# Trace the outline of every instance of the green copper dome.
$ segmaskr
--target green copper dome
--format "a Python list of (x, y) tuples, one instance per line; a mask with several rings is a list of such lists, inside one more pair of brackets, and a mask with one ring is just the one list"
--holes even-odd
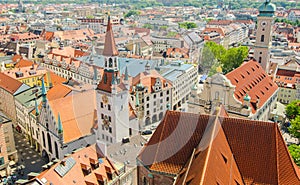
[(247, 93), (244, 97), (244, 101), (250, 101), (251, 99), (251, 98)]
[(265, 2), (258, 8), (259, 12), (259, 16), (263, 16), (270, 17), (274, 16), (274, 14), (276, 10), (276, 5), (272, 3), (271, 4), (271, 0), (266, 0), (266, 2)]

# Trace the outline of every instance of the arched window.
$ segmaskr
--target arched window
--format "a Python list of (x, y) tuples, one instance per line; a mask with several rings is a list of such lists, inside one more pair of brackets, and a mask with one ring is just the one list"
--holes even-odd
[(157, 115), (156, 114), (152, 116), (152, 123), (158, 122), (157, 121)]
[(112, 58), (109, 58), (109, 67), (113, 67), (113, 62)]
[(50, 153), (52, 153), (52, 147), (51, 138), (49, 133), (47, 133), (48, 147)]
[(262, 57), (259, 57), (259, 63), (261, 63), (262, 59)]
[(59, 159), (58, 148), (57, 142), (55, 142), (55, 155), (57, 159)]
[(159, 113), (159, 119), (160, 121), (163, 117), (163, 112)]
[(143, 185), (148, 185), (148, 181), (146, 177), (144, 177), (143, 180)]
[(45, 140), (45, 136), (43, 131), (42, 133), (43, 145), (45, 147), (46, 147)]
[(215, 93), (215, 100), (219, 100), (219, 92), (217, 90)]
[(117, 58), (115, 58), (114, 63), (115, 61), (114, 66), (117, 67)]
[(261, 35), (261, 42), (264, 42), (264, 35)]
[(107, 63), (107, 59), (105, 59), (105, 67), (108, 67)]

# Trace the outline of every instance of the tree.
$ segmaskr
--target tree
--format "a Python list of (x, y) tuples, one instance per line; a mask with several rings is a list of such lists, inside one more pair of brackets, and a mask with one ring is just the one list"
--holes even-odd
[(140, 12), (135, 10), (131, 10), (123, 16), (126, 18), (129, 17), (133, 15), (134, 16), (135, 15), (139, 15), (140, 13)]
[(296, 118), (291, 120), (290, 122), (291, 124), (289, 128), (288, 129), (291, 134), (295, 137), (299, 139), (300, 139), (300, 115), (299, 115), (297, 116), (296, 117)]
[(179, 23), (179, 27), (182, 28), (189, 29), (198, 27), (197, 26), (195, 23), (191, 22), (181, 22), (183, 23)]
[(241, 47), (237, 47), (228, 49), (224, 55), (222, 55), (221, 60), (223, 72), (226, 74), (233, 70), (234, 69), (239, 67), (243, 62), (246, 57), (247, 57), (248, 53), (248, 48), (244, 46), (239, 46)]
[(202, 69), (203, 67), (203, 70), (207, 70), (211, 68), (215, 62), (216, 61), (215, 56), (208, 45), (206, 44), (208, 43), (206, 43), (203, 48), (202, 51), (201, 59), (201, 63), (200, 65)]
[(161, 26), (160, 25), (159, 30), (163, 30), (166, 31), (168, 27), (169, 26)]
[(153, 26), (151, 24), (147, 23), (148, 24), (145, 24), (144, 23), (143, 28), (152, 29), (153, 29)]
[(291, 155), (293, 159), (296, 164), (296, 165), (300, 166), (300, 146), (296, 145), (297, 144), (293, 144), (288, 147), (288, 148)]
[(300, 100), (296, 100), (287, 105), (285, 109), (287, 117), (290, 119), (294, 119), (296, 116), (300, 116)]

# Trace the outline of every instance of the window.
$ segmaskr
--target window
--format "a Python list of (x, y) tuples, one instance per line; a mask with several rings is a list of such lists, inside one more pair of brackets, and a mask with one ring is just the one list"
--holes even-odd
[(109, 133), (112, 133), (112, 129), (113, 128), (109, 127)]
[(108, 110), (111, 110), (111, 106), (112, 105), (108, 104)]
[(168, 98), (167, 96), (166, 101), (169, 101), (169, 97)]
[(146, 104), (146, 108), (149, 108), (149, 104), (150, 103)]
[(5, 142), (8, 143), (9, 141), (9, 136), (6, 136), (5, 138)]
[(111, 122), (111, 116), (109, 116), (109, 122)]
[(0, 160), (0, 165), (3, 165), (4, 163), (4, 157), (1, 157)]
[(154, 100), (156, 98), (156, 94), (154, 94)]
[(261, 35), (261, 37), (260, 41), (263, 42), (264, 42), (264, 35)]
[(104, 119), (104, 114), (101, 114), (101, 119)]
[(148, 102), (150, 99), (149, 95), (146, 99)]
[(163, 96), (163, 92), (161, 92), (160, 94), (161, 98)]
[(259, 63), (263, 62), (262, 61), (262, 57), (259, 57)]
[(101, 108), (103, 108), (103, 102), (100, 103)]

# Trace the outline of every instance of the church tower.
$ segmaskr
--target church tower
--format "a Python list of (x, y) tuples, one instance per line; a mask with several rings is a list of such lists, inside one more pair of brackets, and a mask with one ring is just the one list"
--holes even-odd
[(272, 1), (270, 0), (266, 0), (259, 8), (259, 14), (257, 20), (256, 41), (255, 46), (254, 57), (256, 61), (260, 64), (265, 71), (269, 74), (269, 68), (270, 64), (269, 57), (270, 59), (269, 48), (271, 43), (272, 35), (272, 26), (273, 22), (274, 14), (276, 10), (276, 6), (270, 2)]
[(115, 43), (110, 16), (108, 16), (108, 21), (105, 39), (105, 43), (103, 52), (104, 60), (104, 71), (101, 80), (97, 86), (97, 104), (98, 126), (98, 130), (97, 139), (107, 144), (109, 144), (122, 141), (123, 138), (129, 137), (130, 130), (129, 125), (129, 96), (128, 75), (128, 71), (124, 78), (121, 78), (119, 69), (118, 54), (119, 54)]

